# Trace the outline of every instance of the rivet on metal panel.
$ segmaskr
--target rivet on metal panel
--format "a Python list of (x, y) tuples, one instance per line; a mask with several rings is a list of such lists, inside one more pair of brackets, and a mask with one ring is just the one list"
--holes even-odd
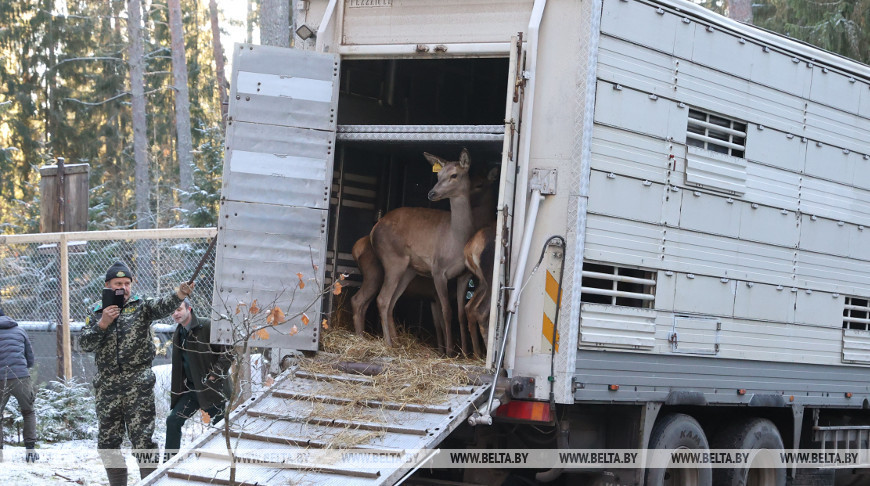
[(751, 288), (752, 287), (754, 286), (754, 283), (752, 282), (746, 282), (746, 286)]
[(700, 197), (701, 196), (701, 192), (699, 191), (693, 191), (693, 195), (696, 197)]
[(762, 125), (760, 123), (757, 127), (757, 129), (760, 131), (762, 131), (766, 128)]
[(840, 295), (839, 293), (835, 293), (831, 295), (833, 299), (834, 297), (835, 299), (839, 297)]
[(866, 154), (864, 154), (863, 157), (864, 160), (870, 160), (870, 155)]
[(652, 100), (654, 101), (658, 99), (658, 96), (654, 94), (651, 94), (647, 97)]
[(682, 109), (686, 107), (686, 104), (682, 102), (681, 102), (677, 105), (679, 106), (677, 107)]
[(685, 17), (682, 20), (682, 22), (686, 24), (690, 24), (691, 22), (691, 20), (689, 18)]
[(237, 95), (236, 98), (238, 100), (240, 100), (240, 95)]
[(846, 148), (842, 149), (842, 150), (844, 154), (849, 154), (850, 152), (850, 150)]
[(616, 84), (611, 87), (615, 90), (622, 90), (622, 86), (620, 84)]
[(801, 140), (802, 143), (807, 143), (808, 141), (809, 140), (805, 137), (802, 137)]
[(615, 179), (615, 174), (612, 172), (611, 172), (607, 174), (607, 178), (610, 179)]
[(768, 53), (770, 52), (770, 48), (768, 46), (764, 46), (762, 50), (764, 51), (762, 52)]
[(807, 68), (811, 68), (813, 67), (813, 63), (809, 61), (806, 62), (806, 66)]
[(665, 13), (664, 9), (660, 8), (657, 8), (656, 13), (660, 14), (658, 15), (663, 15)]
[(652, 182), (648, 180), (644, 180), (643, 183), (644, 186), (646, 187), (650, 187), (652, 183)]
[(671, 186), (671, 188), (670, 188), (672, 192), (679, 192), (680, 190), (680, 188), (676, 186)]
[(713, 26), (709, 25), (706, 26), (706, 31), (709, 32), (713, 32), (714, 30)]
[(429, 51), (429, 47), (427, 45), (423, 44), (417, 44), (416, 47), (416, 52), (420, 53), (424, 53)]
[(686, 274), (687, 279), (694, 279), (695, 277), (695, 275), (690, 273), (688, 274)]
[(789, 213), (788, 210), (784, 209), (781, 209), (781, 214), (786, 215), (790, 214)]
[(827, 67), (823, 67), (822, 70), (823, 73), (828, 73), (828, 69)]
[(860, 231), (863, 231), (864, 230), (864, 226), (862, 225), (860, 225), (856, 228)]
[(848, 80), (851, 83), (855, 83), (856, 81), (857, 80), (853, 77), (849, 77)]
[(845, 222), (843, 221), (839, 221), (837, 222), (838, 226), (844, 226), (845, 224)]
[(818, 141), (817, 140), (816, 145), (817, 147), (821, 147), (823, 146), (822, 142)]
[(720, 278), (720, 282), (723, 283), (727, 283), (731, 280), (725, 277), (721, 277), (723, 278)]
[(776, 288), (776, 290), (780, 291), (784, 290), (784, 287), (782, 285), (778, 285)]
[(672, 271), (665, 271), (664, 274), (668, 277), (672, 277), (674, 274), (674, 272)]
[(735, 203), (734, 202), (734, 199), (730, 197), (726, 199), (726, 203), (731, 204)]
[(794, 135), (790, 133), (786, 135), (788, 139), (793, 139), (794, 137)]
[(810, 218), (812, 221), (816, 221), (817, 220), (817, 216), (813, 215), (812, 214)]
[(799, 290), (795, 287), (792, 287), (791, 290), (791, 292), (795, 293)]
[(814, 292), (810, 289), (807, 289), (805, 290), (806, 294), (811, 294)]
[(447, 52), (448, 49), (447, 46), (443, 45), (436, 45), (434, 49), (434, 52), (441, 53)]
[(796, 57), (793, 57), (792, 60), (792, 62), (797, 63), (801, 62), (800, 61), (800, 59)]
[(752, 203), (751, 206), (752, 209), (758, 209), (759, 205), (756, 203)]

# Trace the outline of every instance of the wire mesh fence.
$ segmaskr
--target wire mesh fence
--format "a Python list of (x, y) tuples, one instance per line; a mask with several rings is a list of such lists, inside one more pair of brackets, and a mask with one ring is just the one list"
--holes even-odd
[[(56, 326), (62, 319), (64, 302), (68, 300), (72, 355), (72, 371), (74, 377), (90, 381), (93, 374), (93, 356), (82, 352), (77, 338), (91, 307), (100, 301), (107, 269), (116, 261), (124, 261), (134, 274), (133, 293), (146, 297), (157, 297), (173, 291), (180, 282), (189, 280), (209, 245), (214, 229), (168, 229), (164, 230), (70, 233), (61, 239), (56, 235), (24, 235), (0, 237), (0, 305), (7, 315), (28, 331), (37, 359), (37, 375), (40, 382), (57, 377), (58, 348)], [(211, 304), (214, 275), (214, 252), (207, 258), (197, 278), (195, 291), (191, 298), (194, 307), (206, 315)], [(162, 343), (168, 340), (175, 326), (171, 318), (164, 318), (154, 326), (155, 336)], [(63, 268), (68, 268), (68, 286), (63, 288)], [(68, 249), (65, 262), (60, 249), (64, 239)], [(155, 360), (155, 364), (169, 361), (165, 355)]]

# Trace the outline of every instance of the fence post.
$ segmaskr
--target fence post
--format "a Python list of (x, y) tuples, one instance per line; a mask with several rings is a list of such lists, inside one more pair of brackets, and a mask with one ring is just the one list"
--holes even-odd
[(60, 251), (61, 302), (61, 314), (60, 331), (62, 335), (61, 340), (62, 347), (59, 359), (59, 367), (62, 371), (62, 375), (58, 375), (68, 381), (72, 378), (70, 320), (69, 266), (69, 258), (68, 239), (66, 233), (61, 233), (59, 245)]

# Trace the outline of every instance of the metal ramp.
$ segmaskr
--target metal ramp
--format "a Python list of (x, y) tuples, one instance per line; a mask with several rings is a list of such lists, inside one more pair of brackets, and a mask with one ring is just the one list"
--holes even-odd
[[(364, 389), (372, 386), (372, 378), (358, 374), (309, 372), (294, 366), (280, 374), (273, 385), (238, 408), (231, 415), (233, 447), (238, 449), (235, 482), (240, 485), (290, 484), (360, 486), (393, 485), (423, 464), (428, 457), (413, 452), (435, 448), (485, 401), (489, 384), (449, 388), (447, 401), (439, 404), (411, 403), (394, 403), (385, 398), (365, 394)], [(230, 469), (225, 437), (221, 429), (206, 434), (139, 484), (144, 485), (201, 484), (229, 484)], [(394, 457), (416, 457), (414, 461), (360, 467), (358, 461), (341, 456), (342, 449)], [(351, 416), (347, 415), (349, 399), (335, 393), (337, 385), (357, 387), (362, 394), (372, 398), (356, 402)], [(293, 459), (329, 452), (334, 451), (335, 460), (312, 467), (310, 461), (297, 462)], [(266, 456), (271, 462), (259, 462)]]

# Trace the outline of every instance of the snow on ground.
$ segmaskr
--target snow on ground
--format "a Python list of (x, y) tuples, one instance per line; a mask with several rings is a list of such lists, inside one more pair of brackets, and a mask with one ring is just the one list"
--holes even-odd
[[(25, 448), (20, 446), (5, 445), (0, 466), (0, 486), (26, 486), (56, 484), (109, 485), (105, 471), (97, 451), (96, 438), (55, 443), (38, 443), (39, 462), (29, 464), (25, 462)], [(156, 405), (156, 425), (153, 439), (162, 450), (165, 442), (165, 419), (169, 411), (169, 395), (171, 364), (153, 367), (157, 380), (155, 385)], [(186, 421), (182, 433), (182, 449), (188, 446), (209, 429), (197, 416)], [(124, 449), (128, 470), (128, 484), (135, 484), (140, 478), (136, 462), (129, 453), (130, 445), (129, 439), (125, 439)], [(255, 354), (252, 358), (252, 377), (260, 376), (259, 372), (261, 364), (260, 356)]]

